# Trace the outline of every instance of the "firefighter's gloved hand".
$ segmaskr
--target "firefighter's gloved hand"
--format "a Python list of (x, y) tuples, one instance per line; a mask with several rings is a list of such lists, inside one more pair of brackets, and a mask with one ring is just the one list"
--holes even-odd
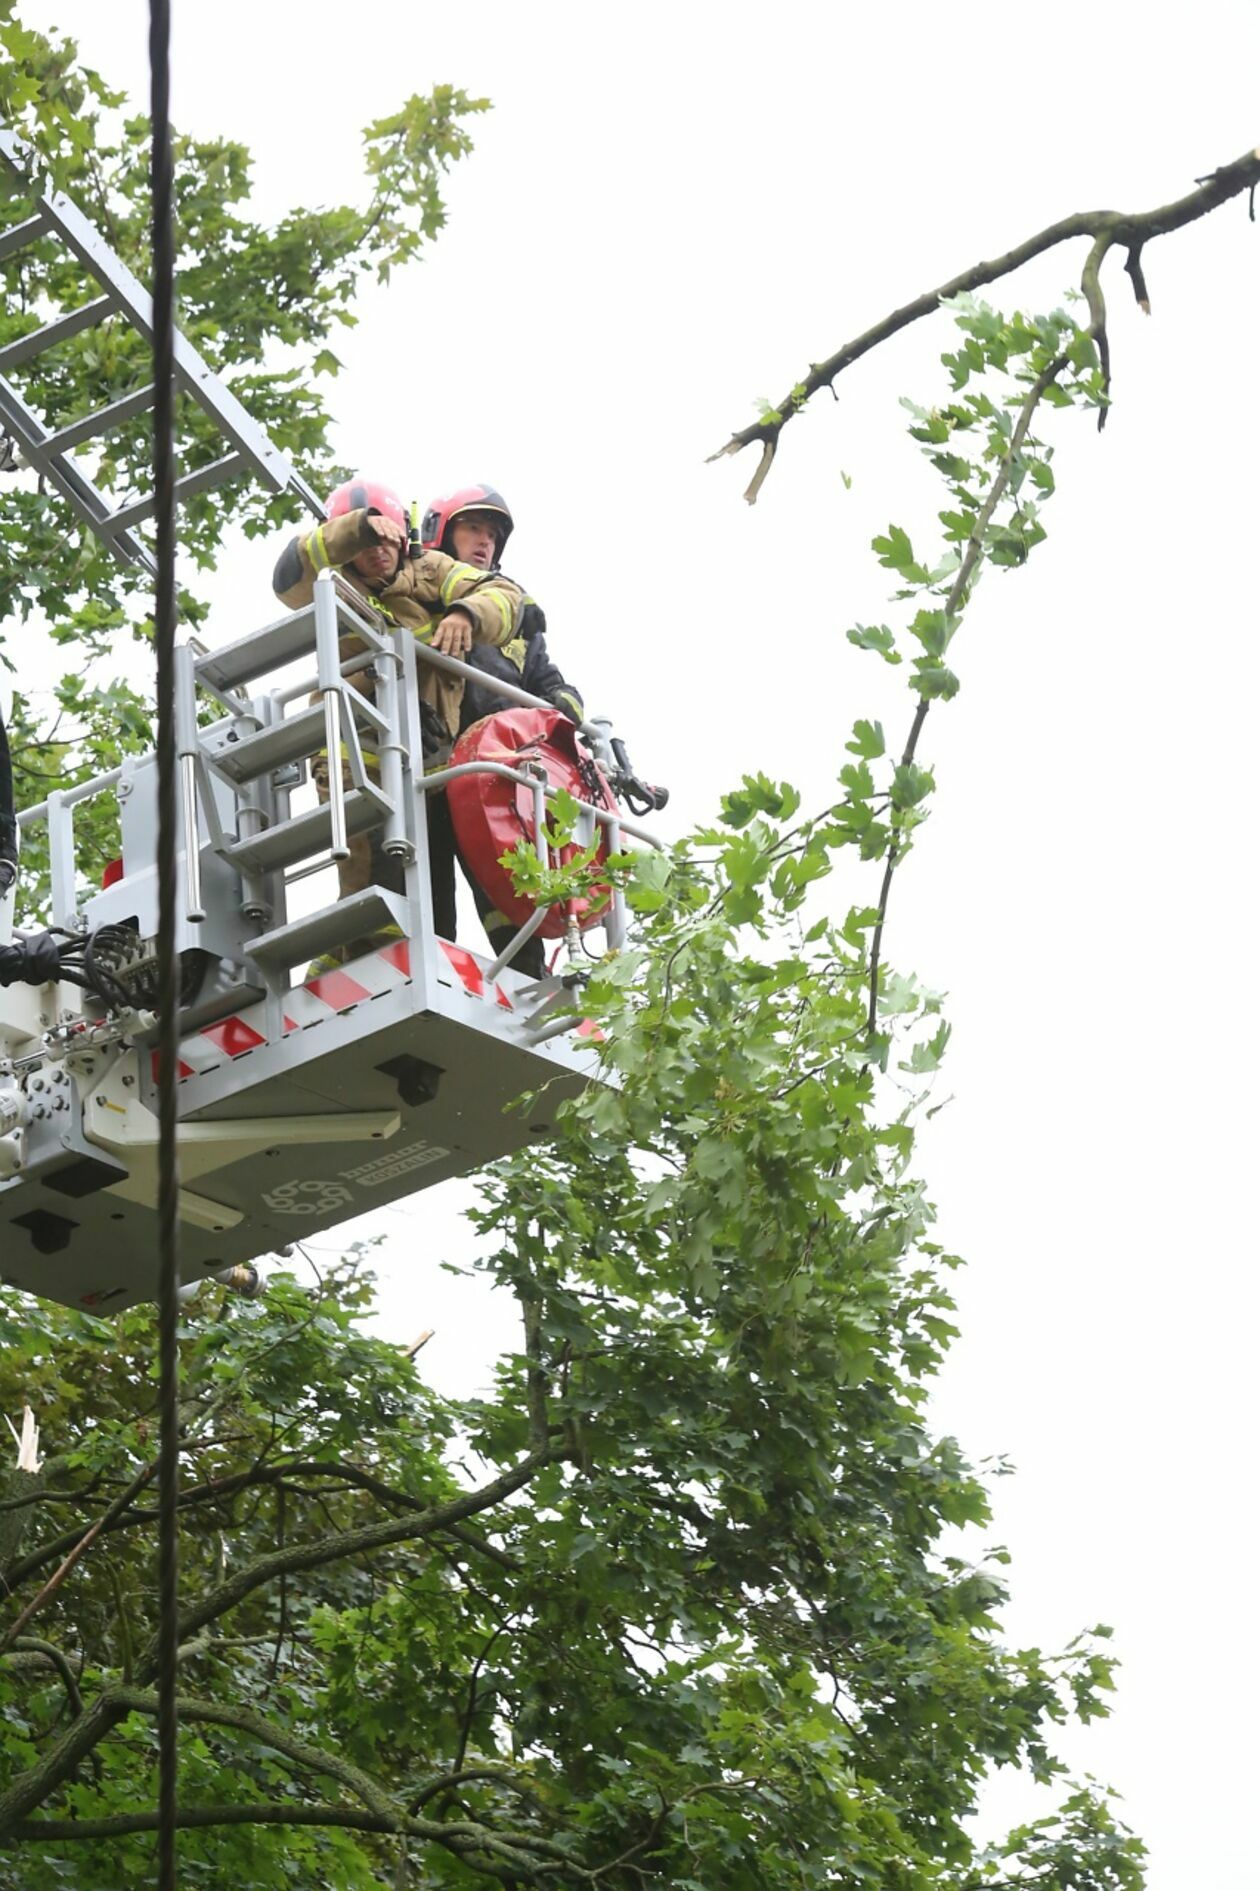
[(19, 983), (39, 985), (59, 980), (61, 974), (60, 950), (61, 942), (56, 935), (46, 931), (0, 949), (0, 987)]
[(17, 865), (14, 859), (4, 856), (0, 856), (0, 899), (4, 898), (13, 887), (17, 878)]
[(451, 737), (441, 716), (431, 704), (421, 700), (420, 707), (420, 718), (423, 750), (426, 756), (443, 755), (450, 750)]

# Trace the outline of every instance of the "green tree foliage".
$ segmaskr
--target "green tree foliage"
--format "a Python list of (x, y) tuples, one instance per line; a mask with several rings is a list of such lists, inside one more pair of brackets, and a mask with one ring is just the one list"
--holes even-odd
[[(1138, 1891), (1142, 1851), (1100, 1788), (1068, 1778), (1054, 1749), (1063, 1723), (1104, 1714), (1114, 1667), (1100, 1626), (1053, 1655), (1003, 1642), (1006, 1552), (985, 1542), (990, 1497), (958, 1445), (929, 1427), (928, 1389), (954, 1334), (947, 1254), (913, 1163), (915, 1131), (949, 1038), (939, 998), (881, 957), (891, 889), (931, 805), (935, 778), (917, 751), (928, 710), (958, 690), (956, 639), (983, 571), (1022, 564), (1041, 537), (1052, 450), (1033, 433), (1042, 405), (1105, 401), (1092, 335), (1062, 311), (1034, 321), (963, 300), (944, 404), (912, 411), (912, 433), (949, 486), (933, 553), (893, 524), (874, 549), (897, 583), (895, 621), (849, 633), (909, 678), (913, 719), (900, 750), (873, 719), (855, 722), (833, 804), (807, 815), (791, 787), (748, 776), (707, 830), (618, 867), (639, 926), (635, 947), (598, 967), (581, 1001), (601, 1029), (608, 1082), (559, 1110), (549, 1142), (491, 1172), (476, 1211), (488, 1277), (519, 1304), (521, 1340), (484, 1398), (439, 1399), (412, 1362), (367, 1331), (371, 1284), (352, 1259), (313, 1286), (281, 1273), (254, 1304), (206, 1290), (185, 1322), (181, 1717), (182, 1881), (280, 1887), (535, 1886), (744, 1891), (879, 1885), (897, 1891)], [(155, 1814), (154, 1343), (147, 1310), (102, 1321), (0, 1294), (0, 1411), (34, 1407), (49, 1457), (39, 1470), (8, 1468), (0, 1485), (0, 1886), (101, 1891), (150, 1878)], [(1020, 1768), (1054, 1792), (1047, 1815), (987, 1844), (973, 1818), (983, 1781), (998, 1768)], [(305, 385), (274, 377), (270, 425), (292, 447), (313, 422)], [(82, 569), (80, 592), (103, 611), (123, 608), (115, 574)], [(399, 246), (385, 213), (340, 259), (348, 281), (379, 229), (388, 264)], [(26, 523), (44, 559), (67, 555), (34, 506)], [(75, 123), (104, 87), (68, 70)], [(115, 177), (139, 162), (122, 144), (105, 155)], [(79, 146), (85, 173), (102, 158), (95, 133)], [(53, 56), (27, 35), (28, 62)]]
[[(586, 996), (619, 1079), (562, 1112), (553, 1142), (491, 1176), (478, 1211), (491, 1276), (521, 1304), (521, 1350), (501, 1362), (493, 1396), (459, 1405), (434, 1398), (401, 1355), (362, 1332), (368, 1287), (347, 1269), (313, 1293), (280, 1276), (257, 1305), (209, 1298), (185, 1338), (184, 1727), (185, 1874), (235, 1873), (252, 1885), (522, 1884), (768, 1888), (800, 1885), (1135, 1887), (1140, 1848), (1114, 1821), (1104, 1794), (1067, 1782), (1056, 1814), (985, 1852), (968, 1824), (982, 1778), (998, 1765), (1056, 1778), (1055, 1727), (1104, 1712), (1112, 1665), (1099, 1629), (1054, 1656), (1002, 1644), (1003, 1551), (963, 1552), (962, 1528), (988, 1522), (987, 1491), (954, 1442), (930, 1433), (926, 1390), (952, 1336), (948, 1256), (933, 1239), (933, 1210), (910, 1167), (916, 1098), (890, 1115), (877, 1057), (929, 1070), (944, 1046), (938, 1000), (907, 979), (883, 978), (877, 1045), (865, 1029), (871, 911), (805, 925), (801, 906), (851, 844), (836, 820), (796, 823), (792, 791), (750, 779), (715, 827), (629, 878), (642, 943), (602, 969)], [(0, 1663), (9, 1882), (44, 1891), (69, 1874), (85, 1891), (144, 1876), (153, 1818), (152, 1322), (141, 1310), (109, 1324), (23, 1304), (8, 1315), (0, 1406), (35, 1401), (52, 1456), (37, 1487), (13, 1472), (4, 1500), (9, 1622), (102, 1516), (103, 1529)]]
[[(338, 329), (354, 326), (357, 289), (413, 259), (443, 226), (442, 174), (472, 147), (465, 121), (489, 103), (441, 84), (364, 131), (366, 186), (363, 204), (295, 208), (271, 227), (250, 218), (251, 157), (241, 144), (176, 135), (174, 146), (179, 323), (186, 334), (281, 448), (318, 487), (333, 478), (328, 410), (318, 377), (335, 376), (340, 365), (331, 345)], [(19, 804), (42, 800), (51, 780), (64, 785), (107, 769), (150, 740), (148, 700), (117, 675), (124, 639), (149, 636), (150, 580), (122, 565), (77, 521), (59, 495), (21, 474), (5, 478), (0, 519), (0, 660), (13, 666), (12, 646), (32, 613), (44, 620), (67, 656), (51, 724), (19, 693), (11, 733)], [(39, 33), (21, 24), (13, 0), (0, 0), (0, 118), (38, 151), (53, 182), (74, 199), (140, 281), (148, 281), (148, 123), (97, 73), (78, 61), (74, 41)], [(23, 394), (35, 410), (67, 425), (151, 381), (146, 343), (118, 317), (72, 336), (24, 370)], [(0, 260), (0, 347), (95, 294), (83, 270), (58, 242), (48, 238)], [(237, 482), (196, 497), (181, 509), (181, 546), (195, 566), (212, 564), (229, 523), (251, 536), (271, 533), (293, 515), (293, 502)], [(149, 489), (147, 414), (109, 433), (89, 470), (105, 490)], [(186, 471), (220, 456), (223, 447), (196, 403), (181, 394), (177, 422)], [(85, 849), (112, 852), (104, 809), (89, 803), (81, 817)], [(25, 206), (12, 193), (0, 207), (4, 224), (20, 222)], [(194, 625), (204, 613), (193, 591), (182, 590), (181, 611)], [(27, 895), (40, 886), (27, 872)]]

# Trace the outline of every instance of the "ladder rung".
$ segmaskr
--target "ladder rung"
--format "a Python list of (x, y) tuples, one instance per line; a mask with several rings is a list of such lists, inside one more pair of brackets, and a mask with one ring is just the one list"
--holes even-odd
[[(324, 707), (321, 701), (291, 716), (265, 727), (235, 743), (227, 742), (216, 748), (210, 759), (218, 771), (236, 784), (252, 780), (292, 762), (311, 757), (324, 751), (326, 728)], [(351, 707), (357, 710), (355, 719), (361, 733), (371, 738), (375, 718), (367, 713), (370, 707), (356, 692), (350, 690)]]
[(45, 450), (51, 453), (62, 453), (72, 450), (92, 438), (105, 433), (152, 406), (157, 391), (152, 384), (120, 398), (120, 399), (49, 436), (45, 443)]
[[(19, 446), (31, 466), (57, 486), (77, 514), (97, 536), (104, 537), (108, 511), (107, 501), (75, 463), (61, 456), (49, 455), (46, 450), (48, 436), (45, 426), (0, 374), (0, 421)], [(151, 573), (157, 571), (152, 556), (142, 542), (123, 531), (115, 539), (107, 539), (119, 557), (138, 564)], [(3, 134), (0, 134), (0, 155), (3, 151)]]
[[(174, 496), (177, 505), (195, 494), (211, 489), (248, 469), (243, 453), (234, 452), (184, 476), (175, 483)], [(156, 507), (156, 495), (151, 495), (113, 513), (104, 523), (102, 529), (109, 537), (130, 529), (150, 518)]]
[(114, 310), (113, 297), (105, 295), (83, 305), (0, 349), (0, 370), (5, 370), (44, 352), (63, 340), (98, 322)]
[[(222, 851), (232, 863), (247, 870), (266, 873), (328, 849), (331, 839), (331, 814), (328, 804), (324, 803), (289, 820), (227, 845)], [(390, 801), (378, 790), (351, 790), (345, 796), (346, 832), (352, 837), (380, 824), (390, 810)]]
[(50, 218), (42, 211), (20, 224), (12, 226), (0, 233), (0, 260), (31, 242), (50, 229)]
[(406, 935), (407, 909), (404, 901), (373, 885), (249, 942), (245, 948), (250, 958), (265, 967), (285, 969), (386, 929)]
[(199, 659), (196, 665), (197, 680), (211, 689), (222, 691), (246, 684), (272, 670), (278, 669), (312, 652), (315, 648), (314, 607), (310, 605), (275, 621), (256, 634), (238, 640)]

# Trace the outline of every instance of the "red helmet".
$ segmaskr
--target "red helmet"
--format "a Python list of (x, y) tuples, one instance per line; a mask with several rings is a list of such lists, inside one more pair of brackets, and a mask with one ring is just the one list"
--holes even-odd
[(365, 508), (392, 518), (406, 531), (408, 527), (408, 516), (403, 503), (393, 490), (378, 482), (369, 481), (359, 474), (330, 493), (325, 503), (325, 516), (329, 520), (352, 511)]
[(450, 496), (435, 498), (427, 508), (421, 526), (422, 543), (425, 549), (436, 549), (450, 553), (451, 547), (447, 541), (449, 528), (460, 514), (468, 512), (487, 512), (495, 515), (496, 541), (496, 559), (500, 559), (514, 524), (507, 502), (497, 490), (485, 484), (463, 487)]

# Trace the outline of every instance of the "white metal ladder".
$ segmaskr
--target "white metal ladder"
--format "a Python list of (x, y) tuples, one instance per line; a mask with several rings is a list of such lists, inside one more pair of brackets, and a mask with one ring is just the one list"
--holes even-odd
[[(155, 572), (154, 555), (136, 532), (155, 510), (154, 494), (132, 493), (121, 497), (100, 491), (72, 456), (83, 447), (152, 406), (155, 390), (151, 385), (131, 391), (95, 412), (77, 417), (45, 418), (35, 412), (9, 378), (10, 370), (32, 362), (73, 335), (112, 316), (122, 316), (147, 342), (152, 340), (152, 298), (69, 198), (42, 183), (37, 153), (10, 132), (0, 128), (0, 184), (34, 205), (34, 214), (0, 232), (0, 261), (39, 239), (55, 236), (74, 254), (100, 293), (0, 349), (0, 424), (28, 462), (62, 494), (79, 517), (119, 560)], [(319, 518), (324, 512), (315, 493), (188, 341), (178, 330), (175, 337), (175, 374), (178, 387), (193, 397), (215, 426), (227, 449), (220, 457), (183, 475), (176, 483), (177, 503), (243, 475), (256, 478), (275, 492), (291, 491)]]

